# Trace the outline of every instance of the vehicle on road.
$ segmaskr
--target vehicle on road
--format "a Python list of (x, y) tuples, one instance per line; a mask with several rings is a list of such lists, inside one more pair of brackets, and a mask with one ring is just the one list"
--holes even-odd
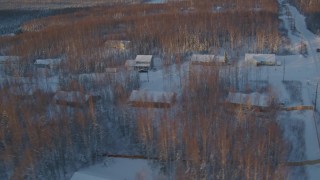
[(317, 48), (316, 51), (319, 52), (320, 52), (320, 48)]

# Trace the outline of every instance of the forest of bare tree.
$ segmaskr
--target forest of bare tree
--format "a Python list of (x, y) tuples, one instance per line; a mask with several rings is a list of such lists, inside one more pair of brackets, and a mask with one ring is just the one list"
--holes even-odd
[[(70, 172), (102, 160), (105, 153), (117, 153), (123, 144), (129, 144), (126, 148), (131, 148), (149, 158), (157, 158), (162, 164), (167, 175), (179, 179), (285, 179), (286, 169), (281, 164), (286, 156), (287, 145), (282, 136), (282, 131), (276, 120), (277, 112), (274, 104), (267, 112), (256, 111), (247, 107), (235, 108), (231, 107), (223, 101), (229, 91), (236, 89), (239, 80), (237, 69), (225, 77), (220, 74), (218, 65), (200, 73), (180, 77), (184, 83), (174, 108), (155, 111), (151, 109), (137, 110), (127, 105), (127, 98), (132, 90), (139, 88), (139, 75), (128, 71), (122, 72), (120, 80), (109, 77), (97, 82), (89, 81), (82, 82), (76, 78), (81, 73), (103, 73), (107, 67), (121, 67), (127, 59), (132, 59), (138, 54), (151, 54), (163, 58), (162, 65), (166, 66), (174, 63), (178, 65), (187, 60), (190, 53), (216, 53), (223, 49), (237, 59), (243, 51), (262, 53), (277, 53), (284, 39), (279, 32), (278, 5), (277, 0), (239, 0), (235, 1), (215, 0), (188, 0), (164, 4), (135, 4), (92, 7), (77, 11), (33, 20), (23, 24), (19, 33), (14, 36), (0, 36), (0, 54), (19, 56), (22, 61), (17, 64), (7, 66), (5, 73), (7, 79), (1, 78), (0, 94), (0, 179), (66, 179), (70, 177)], [(91, 100), (80, 108), (52, 105), (53, 92), (42, 92), (41, 88), (30, 96), (22, 96), (14, 93), (16, 89), (24, 91), (24, 84), (37, 84), (37, 76), (32, 65), (36, 59), (43, 58), (64, 58), (59, 73), (59, 90), (68, 91), (79, 91), (85, 94), (94, 90), (101, 90), (100, 101)], [(106, 50), (106, 40), (129, 40), (132, 44), (129, 52), (110, 52)], [(11, 78), (24, 78), (23, 82), (10, 82)]]

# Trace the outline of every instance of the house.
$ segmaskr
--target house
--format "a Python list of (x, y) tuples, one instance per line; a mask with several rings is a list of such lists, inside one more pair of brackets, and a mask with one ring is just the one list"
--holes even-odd
[(51, 69), (58, 68), (60, 65), (62, 61), (62, 59), (58, 58), (54, 59), (37, 59), (34, 64), (37, 67), (42, 68), (46, 68)]
[(152, 55), (137, 55), (135, 61), (134, 69), (138, 71), (139, 72), (146, 72), (150, 70), (153, 66), (153, 61), (152, 63), (153, 57)]
[(218, 56), (207, 54), (193, 54), (191, 57), (191, 64), (194, 65), (208, 65), (208, 66), (213, 65), (224, 64), (225, 62), (226, 64), (224, 56), (222, 59), (220, 56)]
[(57, 91), (53, 98), (53, 102), (57, 104), (62, 105), (76, 107), (81, 107), (87, 105), (92, 98), (91, 95), (88, 95), (78, 91)]
[(238, 107), (252, 108), (257, 109), (262, 111), (265, 110), (270, 107), (271, 103), (271, 98), (268, 96), (264, 94), (261, 94), (256, 92), (248, 94), (242, 93), (236, 92), (238, 93), (230, 92), (229, 92), (226, 102), (233, 106)]
[(174, 103), (175, 99), (175, 93), (171, 92), (163, 92), (151, 91), (137, 90), (133, 90), (129, 98), (129, 104), (134, 107), (139, 107), (158, 108), (169, 108)]
[(277, 65), (276, 61), (276, 57), (275, 54), (252, 54), (246, 53), (245, 56), (245, 62), (249, 64), (256, 65), (256, 66), (263, 65), (272, 66)]

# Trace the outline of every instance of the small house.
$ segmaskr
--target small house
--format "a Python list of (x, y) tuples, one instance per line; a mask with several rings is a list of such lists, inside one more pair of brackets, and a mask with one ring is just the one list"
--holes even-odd
[(134, 69), (140, 72), (146, 72), (150, 70), (153, 66), (153, 61), (152, 63), (153, 57), (152, 55), (137, 55), (135, 61)]
[(92, 97), (81, 92), (77, 91), (57, 91), (53, 98), (54, 103), (61, 105), (76, 107), (81, 107), (87, 105)]
[(204, 66), (209, 65), (207, 66), (213, 65), (224, 64), (225, 62), (225, 58), (220, 58), (220, 56), (218, 56), (207, 54), (193, 54), (191, 57), (191, 64), (194, 65), (206, 65)]
[(46, 68), (51, 69), (58, 68), (60, 65), (62, 61), (62, 59), (58, 58), (54, 59), (37, 59), (34, 64), (37, 67), (42, 68)]
[(226, 102), (236, 107), (255, 108), (253, 109), (264, 110), (271, 106), (271, 98), (268, 96), (264, 94), (256, 93), (258, 92), (250, 93), (251, 94), (229, 92)]
[(171, 107), (175, 100), (175, 93), (171, 92), (165, 92), (151, 91), (137, 90), (133, 90), (129, 98), (129, 104), (134, 107), (138, 107), (157, 108), (167, 108)]
[(249, 64), (251, 64), (257, 66), (264, 65), (269, 66), (273, 66), (277, 65), (276, 61), (276, 57), (275, 54), (251, 54), (247, 53), (246, 55), (245, 53), (245, 62)]

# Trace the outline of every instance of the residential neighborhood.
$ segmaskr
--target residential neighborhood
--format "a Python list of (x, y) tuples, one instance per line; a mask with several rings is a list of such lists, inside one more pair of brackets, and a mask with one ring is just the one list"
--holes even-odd
[(70, 180), (175, 179), (222, 179), (297, 179), (317, 180), (320, 176), (320, 97), (320, 15), (320, 2), (312, 0), (241, 0), (237, 1), (203, 0), (196, 1), (182, 0), (138, 0), (60, 1), (25, 1), (0, 1), (0, 179)]

